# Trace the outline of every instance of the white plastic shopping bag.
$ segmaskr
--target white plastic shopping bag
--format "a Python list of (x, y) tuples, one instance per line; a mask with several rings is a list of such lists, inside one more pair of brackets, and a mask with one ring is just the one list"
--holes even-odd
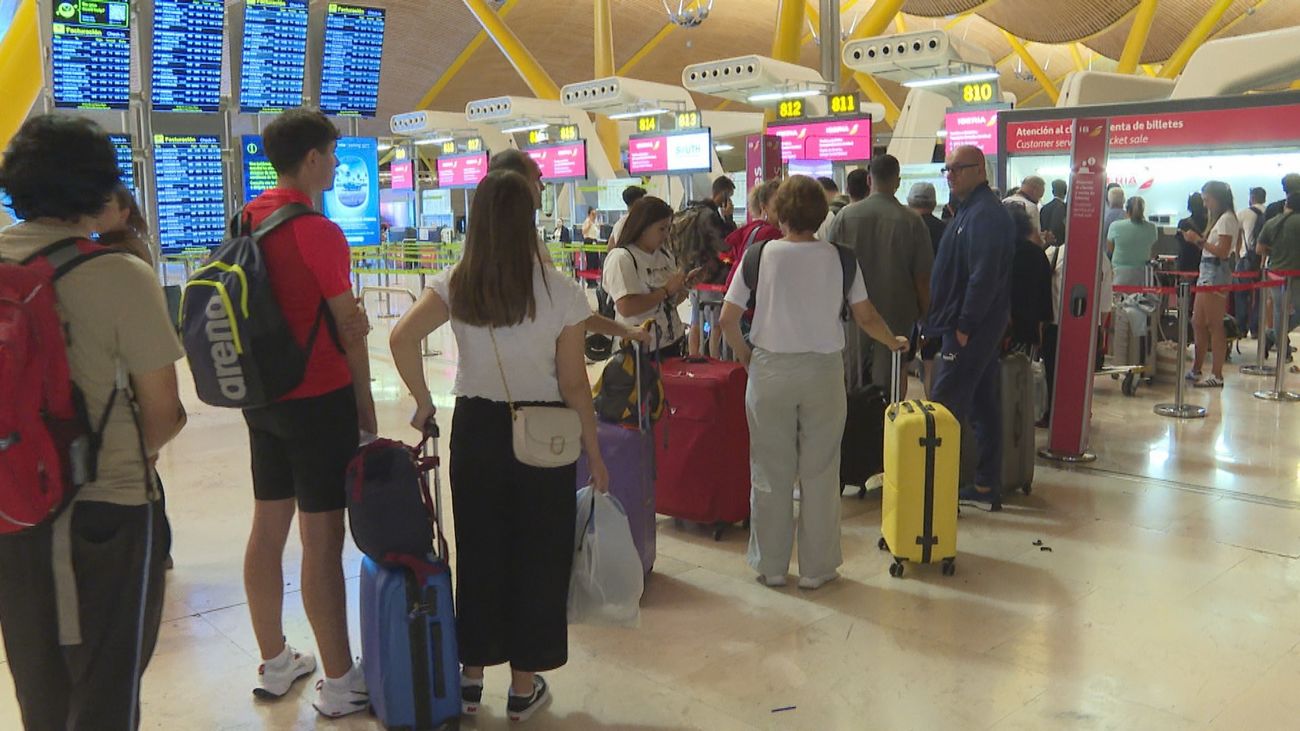
[(626, 512), (613, 495), (599, 493), (588, 485), (577, 492), (577, 528), (575, 538), (575, 550), (567, 610), (569, 623), (608, 626), (635, 627), (639, 625), (639, 604), (644, 588), (643, 567), (634, 545)]

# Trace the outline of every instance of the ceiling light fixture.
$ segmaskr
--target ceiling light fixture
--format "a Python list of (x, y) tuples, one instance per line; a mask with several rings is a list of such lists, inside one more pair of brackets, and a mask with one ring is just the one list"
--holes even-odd
[(732, 151), (736, 148), (733, 145), (725, 143), (720, 143), (715, 145), (715, 150), (718, 152), (727, 152)]
[(648, 116), (654, 116), (668, 114), (669, 110), (661, 108), (653, 108), (655, 109), (637, 110), (607, 115), (610, 120), (623, 120)]
[(804, 98), (816, 96), (824, 92), (819, 89), (800, 89), (793, 90), (762, 93), (748, 96), (748, 101), (757, 103), (761, 102), (778, 101), (787, 99)]
[(501, 131), (502, 134), (510, 134), (534, 131), (544, 130), (551, 126), (547, 123), (530, 123), (520, 126), (503, 129)]
[(447, 136), (449, 137), (438, 137), (418, 140), (414, 143), (418, 146), (434, 145), (454, 141), (453, 137)]
[(903, 86), (910, 88), (922, 88), (964, 83), (969, 83), (999, 79), (1000, 74), (995, 71), (988, 71), (960, 75), (925, 79), (915, 79), (902, 82)]

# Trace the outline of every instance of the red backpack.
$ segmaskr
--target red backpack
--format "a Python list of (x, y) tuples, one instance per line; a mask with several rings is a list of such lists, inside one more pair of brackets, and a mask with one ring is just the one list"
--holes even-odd
[[(46, 247), (18, 265), (0, 262), (0, 535), (18, 533), (54, 519), (82, 486), (94, 480), (99, 435), (90, 428), (83, 397), (72, 381), (54, 285), (58, 279), (82, 263), (116, 251), (87, 240), (69, 238)], [(111, 399), (104, 415), (104, 423), (115, 399)]]

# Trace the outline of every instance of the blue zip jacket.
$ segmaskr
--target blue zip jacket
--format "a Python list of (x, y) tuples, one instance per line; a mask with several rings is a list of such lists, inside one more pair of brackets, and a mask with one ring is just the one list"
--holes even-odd
[(948, 225), (941, 240), (931, 276), (931, 307), (925, 330), (928, 337), (935, 337), (957, 330), (973, 337), (991, 328), (1003, 333), (1010, 319), (1010, 278), (1014, 254), (1015, 228), (1013, 220), (996, 194), (984, 182), (961, 204), (955, 217)]

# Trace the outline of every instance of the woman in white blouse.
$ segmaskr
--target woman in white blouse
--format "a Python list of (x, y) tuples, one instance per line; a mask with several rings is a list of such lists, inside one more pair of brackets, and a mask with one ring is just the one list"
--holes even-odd
[[(795, 536), (793, 493), (796, 479), (802, 486), (798, 524), (800, 589), (816, 589), (839, 577), (837, 569), (842, 562), (840, 542), (840, 445), (848, 410), (842, 355), (846, 336), (840, 317), (846, 304), (857, 326), (895, 352), (907, 349), (908, 338), (894, 335), (869, 301), (856, 257), (842, 257), (839, 248), (814, 236), (829, 210), (821, 185), (809, 177), (793, 176), (776, 193), (774, 206), (784, 237), (750, 249), (745, 256), (761, 256), (762, 263), (755, 286), (752, 350), (741, 335), (740, 320), (750, 301), (751, 289), (742, 273), (732, 278), (719, 323), (728, 342), (749, 371), (746, 407), (751, 439), (752, 513), (748, 559), (764, 586), (785, 585)], [(853, 267), (852, 287), (845, 293), (846, 265)]]
[(435, 277), (414, 308), (395, 326), (390, 341), (396, 367), (417, 401), (412, 426), (421, 430), (436, 411), (425, 379), (419, 343), (429, 334), (450, 320), (459, 349), (450, 448), (450, 476), (456, 538), (457, 624), (462, 673), (462, 708), (467, 715), (476, 712), (482, 695), (484, 666), (510, 663), (512, 673), (507, 713), (514, 720), (524, 720), (549, 700), (549, 689), (539, 673), (567, 663), (567, 595), (574, 549), (576, 466), (544, 469), (525, 465), (513, 457), (511, 404), (562, 404), (577, 411), (582, 421), (582, 440), (596, 490), (608, 491), (608, 474), (597, 445), (595, 416), (584, 359), (584, 323), (591, 314), (584, 294), (553, 267), (544, 263), (536, 244), (533, 198), (525, 177), (513, 172), (491, 172), (477, 188), (463, 259), (456, 267)]
[[(1183, 237), (1203, 250), (1196, 286), (1217, 286), (1230, 284), (1232, 280), (1232, 268), (1228, 260), (1235, 248), (1241, 230), (1235, 211), (1232, 192), (1228, 184), (1218, 181), (1210, 181), (1201, 189), (1209, 219), (1208, 228), (1204, 234), (1193, 231), (1186, 232)], [(1195, 341), (1193, 368), (1184, 376), (1199, 388), (1222, 388), (1224, 384), (1223, 366), (1226, 360), (1228, 346), (1224, 324), (1228, 301), (1228, 292), (1200, 292), (1195, 296), (1192, 319)], [(1202, 369), (1208, 351), (1213, 372), (1207, 377), (1202, 377)]]

